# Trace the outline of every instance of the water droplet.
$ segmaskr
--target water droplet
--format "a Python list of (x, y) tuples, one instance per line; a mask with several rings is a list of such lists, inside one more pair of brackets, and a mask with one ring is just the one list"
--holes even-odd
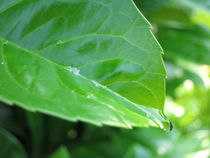
[(86, 97), (89, 99), (94, 99), (96, 97), (92, 94), (91, 94)]
[(171, 121), (169, 120), (170, 125), (169, 130), (172, 131), (173, 129), (173, 125)]
[(56, 45), (59, 45), (65, 43), (61, 40), (57, 40), (59, 41), (56, 41)]
[(92, 81), (96, 87), (107, 88), (96, 81), (94, 80), (93, 80)]
[(70, 67), (70, 66), (66, 69), (69, 71), (75, 74), (75, 75), (79, 75), (80, 71), (80, 70), (74, 67)]
[(101, 87), (101, 85), (97, 82), (93, 80), (92, 82), (93, 82), (96, 87)]

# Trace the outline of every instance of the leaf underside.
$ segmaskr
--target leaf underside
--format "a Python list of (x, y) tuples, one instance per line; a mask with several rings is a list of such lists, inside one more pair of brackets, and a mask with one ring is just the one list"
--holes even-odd
[(14, 0), (4, 0), (0, 2), (0, 73), (0, 100), (11, 104), (15, 104), (31, 111), (37, 111), (73, 121), (79, 120), (102, 126), (102, 124), (127, 128), (136, 127), (158, 126), (167, 130), (169, 129), (169, 122), (162, 116), (163, 110), (165, 90), (165, 71), (161, 56), (162, 50), (150, 31), (151, 26), (136, 8), (134, 4), (131, 0), (106, 0), (102, 1), (92, 0), (66, 0), (58, 1), (54, 0), (50, 1), (44, 0), (24, 0), (20, 1)]

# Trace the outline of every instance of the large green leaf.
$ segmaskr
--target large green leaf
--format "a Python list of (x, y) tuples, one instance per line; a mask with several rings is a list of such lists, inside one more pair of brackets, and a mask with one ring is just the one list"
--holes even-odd
[(106, 0), (102, 1), (92, 0), (69, 0), (55, 1), (40, 0), (6, 1), (1, 1), (2, 5), (0, 12), (1, 62), (0, 70), (1, 76), (0, 96), (1, 100), (11, 104), (16, 104), (29, 110), (42, 112), (73, 121), (80, 120), (100, 125), (103, 124), (122, 127), (143, 126), (151, 125), (169, 129), (169, 124), (162, 114), (164, 102), (165, 90), (165, 71), (162, 60), (161, 55), (162, 50), (150, 31), (151, 26), (140, 13), (131, 0)]

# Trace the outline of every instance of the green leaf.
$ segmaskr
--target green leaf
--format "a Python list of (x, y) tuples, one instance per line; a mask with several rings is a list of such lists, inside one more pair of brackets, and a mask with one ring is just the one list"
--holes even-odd
[[(181, 27), (186, 26), (190, 24), (196, 24), (205, 26), (210, 29), (210, 24), (209, 20), (210, 16), (210, 8), (209, 1), (207, 0), (199, 0), (201, 1), (193, 0), (184, 0), (186, 1), (180, 0), (169, 0), (165, 1), (147, 0), (142, 0), (141, 2), (137, 0), (134, 0), (138, 7), (143, 11), (144, 15), (148, 18), (154, 23), (159, 25), (160, 24), (169, 25), (172, 27)], [(164, 14), (167, 12), (169, 14)]]
[(18, 105), (32, 111), (38, 111), (69, 120), (74, 121), (80, 120), (99, 125), (103, 124), (122, 127), (142, 126), (145, 127), (151, 125), (169, 129), (169, 123), (162, 114), (165, 94), (165, 69), (162, 61), (161, 54), (162, 50), (152, 34), (150, 25), (135, 7), (134, 3), (130, 0), (126, 0), (122, 2), (118, 0), (106, 0), (102, 2), (94, 0), (63, 0), (59, 2), (54, 0), (50, 1), (45, 0), (41, 1), (28, 0), (26, 1), (17, 1), (10, 3), (7, 1), (3, 1), (5, 7), (0, 14), (1, 60), (0, 72), (1, 74), (0, 99), (8, 103)]
[(57, 148), (57, 151), (54, 152), (52, 156), (49, 157), (51, 158), (71, 158), (71, 157), (68, 150), (65, 146), (61, 146), (58, 150)]
[(18, 140), (11, 134), (7, 131), (1, 128), (0, 129), (0, 147), (1, 145), (0, 152), (0, 157), (5, 158), (25, 158), (27, 157), (23, 147), (22, 146)]
[[(166, 53), (166, 57), (172, 60), (176, 58), (180, 58), (192, 61), (201, 64), (210, 64), (210, 49), (209, 45), (210, 31), (210, 8), (208, 0), (194, 1), (196, 0), (173, 0), (163, 1), (147, 0), (143, 0), (141, 5), (137, 3), (140, 8), (144, 9), (144, 14), (147, 15), (148, 19), (156, 25), (157, 29), (156, 28), (157, 37), (160, 42)], [(154, 4), (151, 7), (150, 4)]]
[(184, 29), (163, 28), (160, 28), (158, 33), (158, 37), (167, 54), (167, 57), (171, 59), (180, 58), (191, 61), (201, 64), (209, 64), (210, 66), (210, 48), (209, 46), (210, 30), (200, 27), (192, 27), (194, 28)]

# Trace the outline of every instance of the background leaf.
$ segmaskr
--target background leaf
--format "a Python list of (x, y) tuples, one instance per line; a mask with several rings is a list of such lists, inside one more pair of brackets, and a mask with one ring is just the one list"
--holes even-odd
[[(139, 7), (144, 6), (142, 9), (147, 18), (155, 24), (156, 32), (156, 36), (164, 49), (166, 58), (172, 60), (179, 58), (200, 64), (210, 64), (210, 49), (209, 45), (210, 29), (209, 19), (210, 15), (209, 2), (208, 0), (203, 0), (198, 2), (193, 0), (189, 0), (183, 1), (182, 0), (156, 1), (152, 0), (146, 1), (143, 0), (140, 6), (139, 1), (137, 3)], [(153, 5), (152, 7), (150, 6), (151, 2)]]
[(0, 153), (0, 157), (17, 158), (25, 158), (27, 157), (24, 149), (18, 140), (11, 134), (7, 131), (1, 128), (0, 129), (0, 146), (1, 144)]
[(68, 150), (65, 146), (60, 147), (59, 149), (56, 149), (58, 150), (54, 152), (56, 153), (53, 153), (53, 155), (49, 157), (52, 158), (71, 158), (71, 157)]

